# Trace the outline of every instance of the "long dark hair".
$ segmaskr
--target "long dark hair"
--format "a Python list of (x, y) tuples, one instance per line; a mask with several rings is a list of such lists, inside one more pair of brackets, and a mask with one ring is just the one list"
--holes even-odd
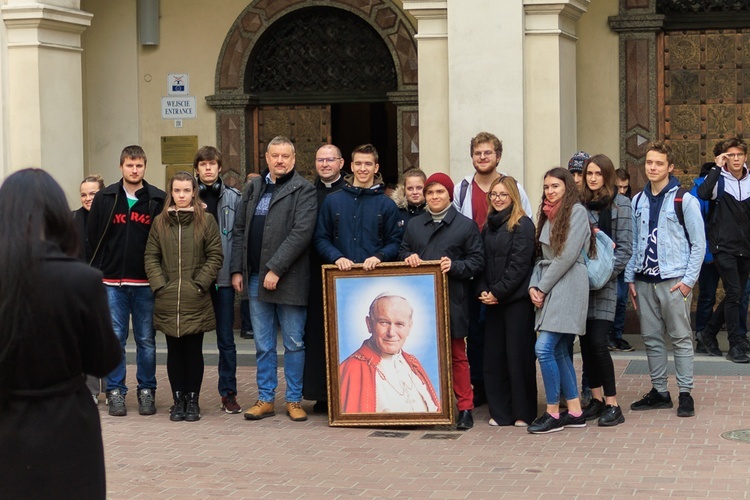
[[(607, 205), (610, 207), (617, 192), (615, 185), (616, 174), (614, 165), (610, 158), (603, 154), (598, 154), (591, 157), (585, 161), (583, 171), (582, 193), (584, 202), (587, 203), (593, 201), (607, 201)], [(589, 167), (592, 163), (599, 167), (602, 175), (603, 181), (602, 187), (594, 193), (589, 187), (586, 178)]]
[[(562, 199), (554, 223), (551, 228), (550, 235), (550, 246), (555, 256), (559, 255), (564, 248), (566, 243), (569, 229), (571, 213), (574, 205), (582, 202), (581, 193), (576, 185), (572, 174), (566, 169), (560, 167), (556, 167), (546, 172), (543, 178), (553, 177), (563, 182), (565, 186), (565, 192)], [(547, 195), (543, 194), (539, 207), (538, 219), (536, 235), (536, 252), (538, 257), (541, 257), (541, 245), (539, 241), (542, 229), (548, 218), (543, 209), (545, 199)], [(592, 238), (589, 252), (589, 256), (593, 258), (596, 254), (595, 238), (592, 231)]]
[(54, 243), (67, 255), (74, 256), (79, 252), (80, 239), (65, 196), (61, 188), (48, 173), (40, 169), (25, 169), (10, 175), (0, 187), (0, 239), (3, 243), (3, 250), (0, 254), (0, 342), (0, 411), (5, 402), (15, 369), (17, 348), (23, 335), (33, 335), (35, 310), (34, 291), (41, 281), (39, 265), (44, 254), (44, 241)]

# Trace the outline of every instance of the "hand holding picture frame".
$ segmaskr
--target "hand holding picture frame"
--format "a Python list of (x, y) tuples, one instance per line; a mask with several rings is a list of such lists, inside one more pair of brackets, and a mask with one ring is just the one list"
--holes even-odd
[(450, 338), (448, 314), (447, 282), (437, 262), (426, 262), (416, 268), (400, 263), (385, 263), (370, 271), (364, 271), (359, 264), (349, 271), (341, 271), (334, 265), (323, 266), (323, 282), (329, 405), (329, 426), (447, 425), (453, 422), (453, 402), (450, 363)]

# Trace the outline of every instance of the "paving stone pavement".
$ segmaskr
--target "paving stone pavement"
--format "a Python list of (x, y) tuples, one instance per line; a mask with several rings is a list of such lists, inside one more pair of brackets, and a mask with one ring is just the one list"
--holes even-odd
[[(312, 415), (312, 401), (302, 404), (310, 414), (308, 422), (292, 423), (284, 412), (282, 371), (276, 417), (247, 422), (242, 415), (227, 415), (219, 409), (216, 366), (206, 366), (201, 402), (203, 418), (198, 422), (169, 422), (168, 411), (171, 401), (165, 367), (158, 365), (157, 415), (147, 417), (138, 415), (135, 394), (135, 365), (128, 365), (128, 417), (110, 417), (103, 403), (99, 404), (104, 437), (109, 499), (206, 498), (216, 497), (249, 498), (492, 498), (527, 499), (560, 496), (571, 498), (690, 498), (733, 499), (750, 498), (750, 443), (722, 439), (722, 432), (750, 428), (749, 375), (696, 376), (694, 393), (697, 416), (693, 418), (676, 417), (677, 396), (673, 376), (669, 377), (675, 409), (634, 412), (628, 406), (651, 388), (648, 374), (625, 374), (630, 361), (646, 359), (642, 348), (638, 351), (613, 355), (618, 382), (618, 398), (627, 422), (614, 428), (569, 429), (549, 435), (530, 435), (523, 428), (489, 426), (486, 405), (475, 410), (475, 428), (464, 433), (447, 428), (388, 428), (400, 437), (376, 437), (377, 428), (330, 428), (325, 415)], [(247, 408), (256, 398), (253, 366), (238, 367), (239, 401)], [(696, 357), (700, 363), (730, 363), (722, 358)], [(539, 404), (543, 410), (543, 390), (540, 378)], [(580, 357), (575, 356), (580, 376)]]

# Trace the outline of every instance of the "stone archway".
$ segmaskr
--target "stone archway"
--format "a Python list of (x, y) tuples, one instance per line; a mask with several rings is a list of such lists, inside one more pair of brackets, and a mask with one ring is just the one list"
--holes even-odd
[[(205, 98), (217, 114), (217, 143), (224, 153), (226, 167), (241, 174), (261, 169), (258, 163), (258, 128), (257, 117), (264, 105), (306, 105), (314, 111), (317, 107), (324, 106), (329, 95), (303, 91), (285, 93), (258, 91), (258, 85), (253, 83), (249, 65), (272, 26), (286, 16), (308, 10), (324, 8), (341, 10), (366, 23), (378, 34), (391, 56), (395, 73), (395, 90), (385, 93), (383, 99), (395, 107), (399, 170), (418, 165), (417, 58), (414, 28), (401, 10), (390, 0), (326, 0), (313, 4), (296, 0), (254, 0), (240, 14), (227, 34), (218, 58), (215, 81), (215, 94)], [(346, 91), (339, 93), (339, 98), (347, 100)]]

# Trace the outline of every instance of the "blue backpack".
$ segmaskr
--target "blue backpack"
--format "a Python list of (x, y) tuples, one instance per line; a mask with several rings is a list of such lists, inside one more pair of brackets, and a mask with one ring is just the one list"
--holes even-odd
[(596, 243), (597, 257), (592, 259), (582, 250), (585, 264), (588, 272), (589, 286), (591, 290), (599, 290), (607, 284), (612, 276), (615, 261), (614, 250), (614, 243), (604, 231), (600, 230), (595, 233)]

